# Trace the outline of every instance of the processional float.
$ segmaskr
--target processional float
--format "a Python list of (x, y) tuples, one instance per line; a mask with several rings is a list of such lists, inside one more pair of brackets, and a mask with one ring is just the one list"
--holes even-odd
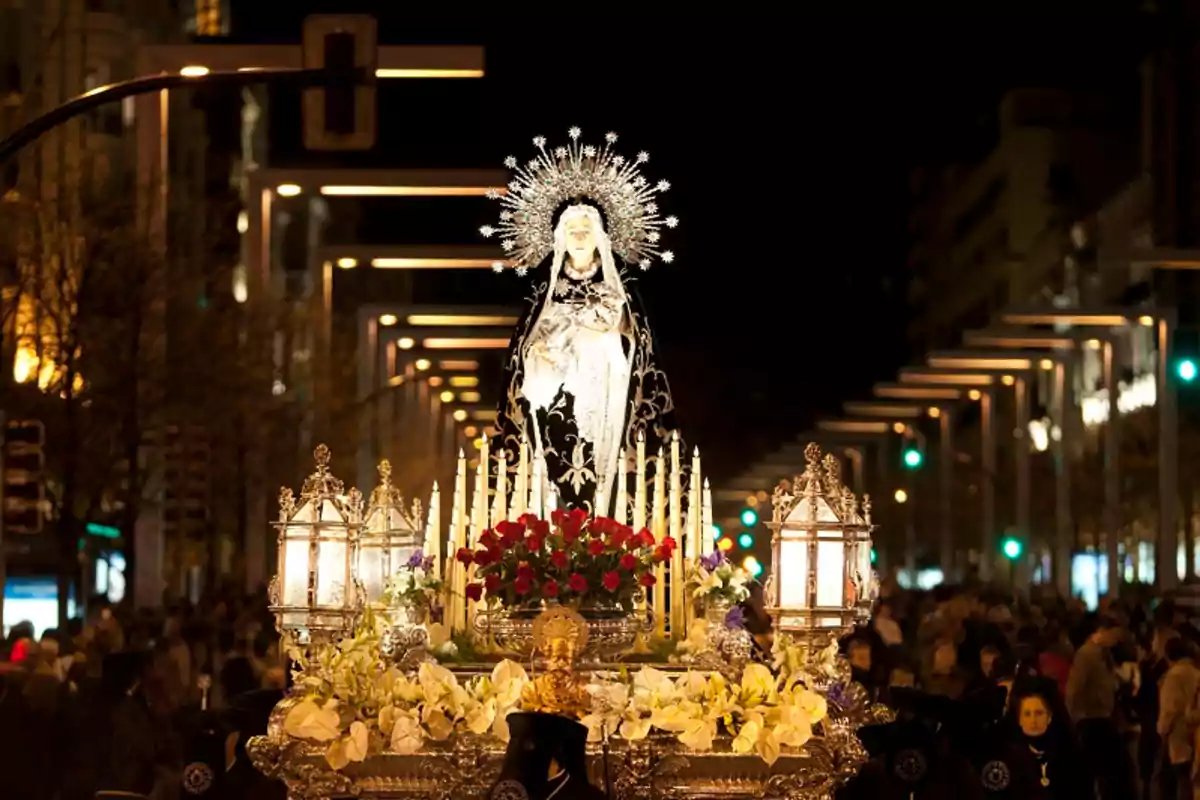
[(296, 670), (293, 691), (273, 712), (267, 733), (246, 748), (256, 768), (285, 782), (292, 797), (482, 798), (494, 793), (514, 711), (570, 716), (587, 728), (588, 777), (618, 798), (826, 798), (866, 760), (854, 731), (888, 714), (869, 700), (836, 652), (837, 638), (868, 617), (873, 595), (870, 504), (842, 484), (839, 462), (810, 443), (803, 472), (774, 491), (770, 571), (762, 595), (774, 625), (774, 644), (753, 640), (743, 625), (752, 576), (728, 561), (713, 541), (711, 496), (696, 449), (688, 456), (672, 418), (673, 405), (643, 310), (614, 256), (643, 269), (674, 256), (659, 248), (660, 232), (677, 221), (659, 216), (656, 197), (670, 187), (643, 178), (644, 152), (627, 161), (614, 151), (615, 133), (599, 147), (581, 144), (574, 128), (567, 145), (550, 150), (537, 138), (538, 157), (519, 168), (506, 190), (494, 193), (504, 206), (496, 234), (510, 259), (495, 266), (525, 272), (550, 257), (550, 276), (517, 329), (495, 439), (485, 438), (473, 476), (460, 453), (449, 518), (443, 523), (436, 483), (426, 510), (402, 500), (383, 461), (378, 485), (366, 496), (331, 475), (329, 448), (317, 447), (316, 468), (297, 496), (285, 488), (280, 497), (278, 568), (271, 585), (272, 608)]

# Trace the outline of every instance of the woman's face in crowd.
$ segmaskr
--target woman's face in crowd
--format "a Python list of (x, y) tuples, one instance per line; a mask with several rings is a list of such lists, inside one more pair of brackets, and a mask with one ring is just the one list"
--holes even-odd
[(1035, 695), (1022, 698), (1019, 710), (1019, 724), (1025, 735), (1032, 737), (1042, 736), (1047, 730), (1051, 720), (1051, 715), (1043, 699)]

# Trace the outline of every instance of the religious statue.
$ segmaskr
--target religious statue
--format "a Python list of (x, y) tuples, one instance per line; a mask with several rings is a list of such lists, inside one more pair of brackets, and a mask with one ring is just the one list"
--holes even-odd
[[(614, 513), (614, 476), (629, 465), (619, 463), (622, 451), (632, 455), (640, 431), (652, 463), (674, 429), (674, 406), (666, 376), (657, 363), (654, 339), (632, 279), (616, 260), (648, 270), (654, 257), (670, 264), (674, 254), (658, 249), (662, 227), (675, 228), (675, 217), (659, 217), (656, 196), (670, 188), (665, 181), (653, 185), (640, 174), (645, 152), (630, 161), (612, 151), (617, 135), (609, 133), (602, 147), (579, 144), (580, 129), (570, 129), (570, 144), (547, 151), (543, 136), (533, 139), (540, 155), (518, 171), (504, 194), (494, 193), (504, 206), (499, 227), (484, 226), (484, 236), (498, 234), (511, 264), (520, 275), (548, 260), (548, 279), (537, 285), (529, 307), (518, 323), (505, 365), (506, 387), (497, 418), (498, 444), (509, 456), (507, 463), (514, 465), (525, 441), (563, 507), (579, 507), (601, 517)], [(518, 168), (511, 156), (505, 166)]]

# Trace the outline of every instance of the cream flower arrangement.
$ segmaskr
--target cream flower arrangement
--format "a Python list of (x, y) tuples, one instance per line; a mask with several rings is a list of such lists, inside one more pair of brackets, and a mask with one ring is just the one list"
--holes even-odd
[[(377, 753), (414, 754), (431, 742), (443, 742), (457, 735), (491, 736), (505, 743), (509, 737), (507, 715), (521, 709), (521, 694), (530, 680), (524, 668), (509, 660), (500, 661), (489, 674), (462, 683), (448, 668), (424, 662), (414, 675), (407, 675), (378, 660), (380, 630), (368, 612), (356, 635), (334, 646), (322, 648), (309, 660), (297, 651), (291, 654), (299, 666), (294, 677), (299, 699), (285, 717), (284, 730), (290, 736), (322, 746), (329, 766), (337, 771)], [(717, 673), (688, 672), (674, 677), (649, 665), (632, 674), (598, 674), (588, 686), (592, 708), (581, 719), (592, 742), (614, 736), (631, 742), (645, 739), (652, 731), (672, 735), (684, 746), (695, 751), (710, 751), (720, 735), (730, 739), (735, 753), (754, 753), (772, 765), (786, 749), (803, 748), (827, 713), (826, 699), (811, 689), (800, 649), (787, 643), (778, 649), (779, 670), (755, 663), (746, 666), (739, 682), (730, 682)]]
[(710, 554), (702, 557), (688, 575), (687, 587), (695, 599), (707, 602), (712, 601), (720, 601), (733, 605), (741, 603), (749, 597), (749, 585), (752, 581), (750, 574), (744, 569), (731, 563), (726, 557), (724, 552), (718, 549)]
[(504, 742), (508, 739), (507, 715), (517, 708), (523, 688), (530, 681), (523, 667), (511, 661), (500, 661), (489, 676), (480, 676), (462, 685), (451, 671), (434, 663), (423, 663), (414, 677), (385, 666), (379, 659), (380, 628), (368, 611), (356, 634), (333, 647), (320, 648), (311, 660), (297, 650), (290, 654), (297, 667), (293, 681), (300, 698), (285, 717), (284, 730), (289, 736), (325, 745), (325, 759), (335, 771), (380, 752), (415, 753), (428, 742), (444, 741), (457, 733), (489, 734)]

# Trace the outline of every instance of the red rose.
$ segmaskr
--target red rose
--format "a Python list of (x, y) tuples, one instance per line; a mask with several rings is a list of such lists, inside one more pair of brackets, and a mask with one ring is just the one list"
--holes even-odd
[(567, 553), (562, 550), (554, 550), (551, 554), (550, 559), (551, 563), (558, 569), (564, 569), (568, 566), (569, 560)]
[(654, 549), (653, 556), (653, 561), (660, 563), (667, 561), (670, 557), (670, 553), (666, 547), (661, 545)]
[(473, 562), (474, 554), (470, 549), (463, 547), (465, 548), (459, 548), (455, 556), (457, 560), (465, 565), (469, 565)]
[(629, 541), (629, 537), (626, 533), (624, 527), (620, 527), (611, 533), (608, 538), (609, 545), (614, 549), (618, 549), (626, 545)]
[(669, 536), (665, 536), (663, 540), (662, 544), (664, 548), (666, 548), (669, 553), (673, 553), (677, 546), (676, 540)]
[(538, 517), (533, 514), (528, 513), (521, 515), (518, 519), (519, 523), (527, 528), (531, 528), (538, 521)]
[(605, 517), (598, 517), (594, 519), (589, 527), (593, 534), (599, 536), (612, 534), (616, 529), (616, 525), (615, 520)]
[(516, 573), (517, 579), (524, 579), (531, 582), (535, 576), (535, 572), (531, 566), (527, 563), (522, 562), (518, 566)]
[(577, 520), (574, 515), (568, 515), (562, 519), (559, 525), (564, 541), (569, 544), (579, 538), (582, 528), (582, 522)]
[(615, 592), (618, 588), (621, 582), (620, 574), (615, 570), (613, 571), (609, 571), (604, 574), (602, 581), (604, 588), (611, 592)]
[(513, 588), (518, 595), (524, 595), (529, 593), (532, 588), (532, 579), (522, 576), (514, 580)]
[(632, 553), (628, 553), (623, 555), (619, 562), (621, 567), (628, 571), (634, 571), (638, 565), (638, 560)]
[(578, 594), (586, 593), (588, 589), (588, 582), (580, 573), (574, 573), (569, 577), (568, 584), (569, 588), (574, 592)]
[(536, 536), (543, 539), (550, 535), (550, 526), (549, 522), (542, 520), (536, 520), (532, 525), (530, 529)]
[(481, 534), (479, 541), (485, 547), (489, 549), (496, 547), (498, 541), (493, 531), (487, 530)]
[(605, 548), (604, 542), (599, 539), (592, 539), (588, 544), (588, 551), (593, 556), (599, 556), (604, 552)]
[(656, 584), (656, 578), (654, 574), (649, 572), (641, 576), (639, 580), (640, 585), (647, 588), (652, 587)]
[(484, 579), (484, 585), (489, 595), (497, 594), (501, 584), (501, 579), (499, 575), (493, 573), (485, 576)]
[(539, 552), (542, 550), (544, 543), (544, 538), (535, 533), (531, 532), (525, 539), (525, 546), (532, 552)]
[(522, 540), (522, 532), (514, 532), (511, 528), (502, 534), (499, 540), (500, 547), (506, 550), (511, 548)]
[(640, 545), (643, 547), (653, 547), (655, 544), (655, 538), (652, 532), (648, 528), (644, 528), (638, 532), (637, 537), (640, 541)]
[(481, 567), (493, 563), (496, 559), (496, 558), (492, 550), (483, 550), (477, 551), (473, 554), (473, 560), (476, 565)]
[(550, 598), (558, 597), (559, 592), (559, 586), (557, 582), (553, 580), (549, 580), (543, 585), (542, 590), (544, 596)]
[(551, 522), (556, 526), (561, 526), (563, 522), (567, 517), (567, 513), (565, 510), (556, 508), (551, 513)]
[(473, 601), (479, 601), (482, 596), (484, 587), (483, 584), (477, 583), (471, 583), (466, 586), (465, 590), (465, 594), (467, 598)]
[(520, 538), (525, 533), (526, 525), (520, 522), (509, 521), (505, 520), (496, 524), (495, 529), (502, 537)]

